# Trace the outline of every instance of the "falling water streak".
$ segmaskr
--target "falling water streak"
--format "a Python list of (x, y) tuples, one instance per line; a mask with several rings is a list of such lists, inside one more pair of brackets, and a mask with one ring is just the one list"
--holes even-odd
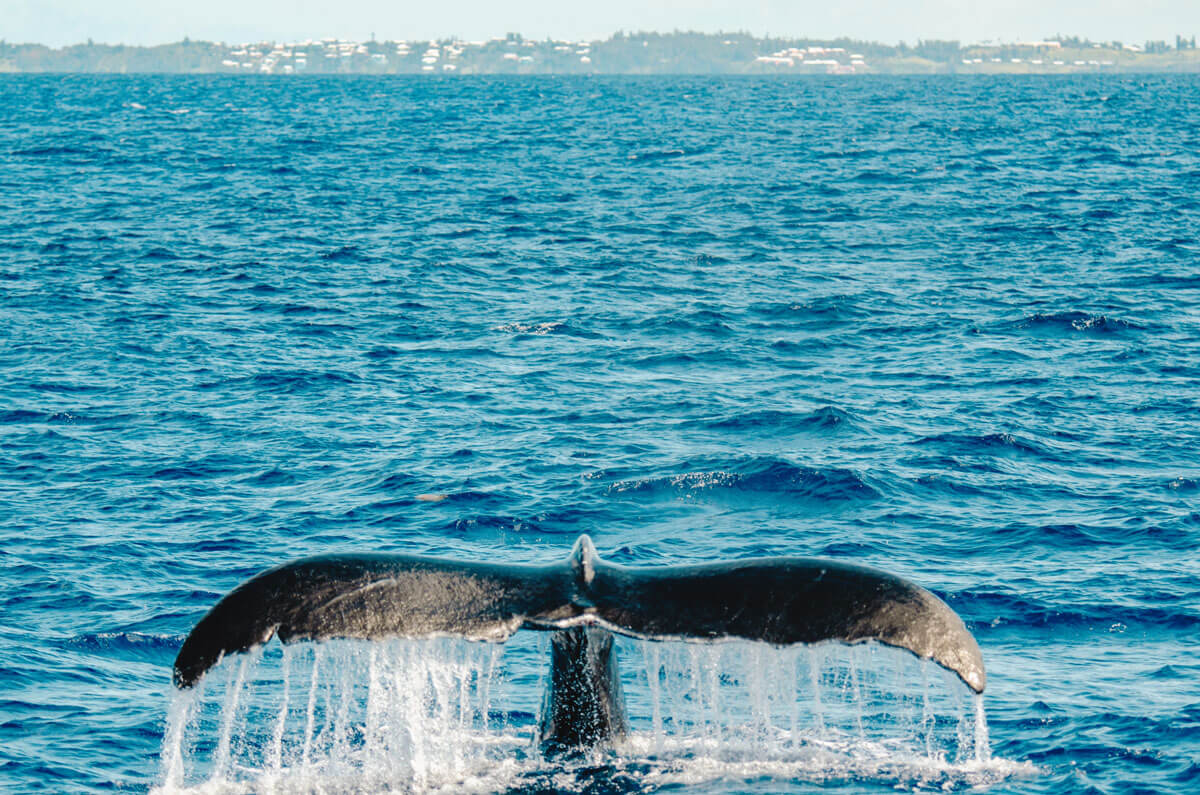
[(653, 745), (655, 755), (661, 755), (663, 744), (663, 723), (660, 680), (662, 674), (660, 652), (657, 644), (648, 644), (645, 655), (646, 666), (647, 685), (650, 696)]
[(789, 735), (792, 749), (799, 748), (798, 720), (799, 712), (799, 654), (794, 650), (788, 650), (789, 665), (788, 670), (788, 677), (791, 687), (783, 690), (784, 696), (789, 696)]
[(989, 737), (983, 698), (983, 694), (975, 694), (973, 699), (975, 719), (974, 733), (975, 747), (975, 760), (980, 763), (985, 763), (991, 760), (991, 753)]
[(285, 644), (281, 652), (281, 669), (282, 689), (281, 704), (273, 734), (270, 759), (269, 763), (276, 772), (282, 770), (283, 764), (282, 748), (290, 697), (290, 650)]
[(420, 716), (412, 713), (410, 704), (414, 697), (401, 679), (402, 672), (407, 672), (413, 681), (417, 683), (418, 673), (412, 670), (408, 646), (392, 644), (388, 648), (391, 653), (378, 659), (378, 687), (375, 694), (380, 720), (377, 733), (371, 736), (372, 749), (382, 766), (390, 766), (394, 773), (414, 782), (419, 774), (420, 754), (419, 740)]
[(922, 714), (920, 725), (920, 730), (924, 735), (926, 751), (927, 756), (933, 757), (933, 744), (934, 720), (929, 695), (930, 684), (928, 674), (928, 669), (926, 665), (920, 665), (921, 679)]
[[(352, 655), (336, 644), (313, 647), (311, 659), (290, 649), (251, 672), (253, 661), (243, 657), (216, 700), (220, 722), (204, 721), (204, 732), (221, 731), (221, 743), (186, 743), (190, 718), (184, 701), (173, 702), (160, 762), (164, 785), (177, 787), (215, 758), (213, 773), (201, 778), (222, 788), (322, 790), (331, 781), (334, 790), (453, 789), (500, 774), (499, 756), (508, 745), (503, 732), (489, 736), (489, 703), (505, 673), (500, 646), (455, 645), (448, 648), (410, 641), (362, 646)], [(861, 647), (772, 649), (755, 645), (689, 643), (665, 647), (650, 642), (639, 646), (646, 683), (638, 675), (625, 682), (630, 704), (647, 710), (651, 736), (633, 732), (631, 747), (665, 760), (677, 770), (695, 760), (712, 776), (754, 758), (811, 769), (815, 753), (824, 775), (950, 777), (949, 782), (989, 761), (985, 716), (978, 700), (973, 711), (959, 683), (942, 678), (948, 689), (933, 694), (929, 664), (897, 668), (895, 678), (877, 676), (880, 660), (860, 658)], [(945, 728), (941, 715), (952, 710), (959, 716), (957, 770), (945, 768)], [(291, 679), (310, 682), (303, 710), (292, 702)], [(521, 755), (513, 772), (541, 770), (537, 755)], [(912, 720), (904, 725), (891, 716), (907, 707)], [(878, 744), (881, 728), (900, 744)], [(811, 700), (803, 694), (805, 680), (813, 682)], [(312, 659), (312, 669), (305, 673), (299, 661)], [(267, 731), (257, 735), (254, 723), (265, 724)], [(800, 670), (801, 659), (808, 659), (808, 674)], [(528, 724), (518, 717), (521, 736)]]
[(696, 717), (694, 725), (697, 736), (702, 737), (707, 737), (709, 716), (706, 706), (703, 683), (704, 671), (701, 652), (698, 648), (694, 660), (694, 669), (689, 672), (694, 683), (695, 695)]
[[(451, 673), (444, 668), (422, 667), (426, 672), (424, 678), (427, 683), (428, 698), (424, 710), (416, 714), (418, 718), (426, 727), (421, 739), (424, 747), (428, 747), (431, 753), (437, 750), (430, 741), (432, 733), (444, 728), (451, 719), (446, 690), (446, 680)], [(431, 770), (434, 760), (430, 759), (426, 766), (426, 770)]]
[(714, 748), (719, 748), (722, 741), (722, 734), (720, 696), (721, 645), (712, 645), (708, 647), (707, 663), (704, 670), (709, 688), (708, 710), (706, 714), (706, 729), (711, 726), (711, 732), (707, 731)]
[(313, 660), (306, 711), (306, 722), (304, 740), (301, 762), (301, 767), (307, 769), (310, 764), (310, 754), (313, 736), (316, 699), (319, 682), (319, 672), (321, 647), (313, 646)]
[(491, 687), (498, 659), (504, 647), (499, 644), (489, 644), (489, 651), (486, 675), (483, 685), (483, 691), (481, 697), (482, 727), (484, 732), (490, 731)]
[(767, 674), (762, 647), (756, 645), (751, 649), (747, 682), (749, 689), (749, 701), (751, 709), (751, 722), (752, 730), (756, 733), (765, 733), (770, 724), (770, 710), (768, 704), (767, 684), (763, 681)]
[(368, 657), (367, 686), (367, 698), (365, 722), (365, 743), (370, 747), (379, 730), (379, 719), (380, 715), (377, 674), (378, 663), (377, 659), (378, 653), (374, 645), (372, 645)]
[(183, 738), (186, 727), (191, 717), (192, 710), (197, 701), (197, 689), (173, 693), (168, 709), (167, 726), (160, 756), (160, 764), (163, 771), (161, 782), (165, 787), (176, 788), (182, 786), (184, 777)]
[(956, 761), (961, 763), (974, 756), (975, 743), (972, 717), (960, 706), (959, 718), (956, 723), (956, 731), (955, 735), (957, 751)]
[[(433, 718), (430, 728), (442, 731), (457, 722), (454, 701), (450, 694), (459, 690), (453, 679), (462, 677), (463, 672), (452, 656), (449, 667), (429, 667), (429, 679), (431, 683), (433, 700), (431, 713), (429, 717)], [(459, 770), (462, 766), (462, 743), (454, 742), (449, 744), (452, 749), (450, 762), (453, 770)], [(430, 732), (426, 732), (426, 740), (428, 740)]]
[[(324, 705), (322, 725), (316, 736), (320, 738), (325, 748), (326, 755), (332, 763), (336, 763), (337, 756), (332, 753), (335, 746), (336, 718), (336, 711), (334, 707), (335, 699), (340, 685), (333, 676), (327, 674), (324, 686)], [(338, 669), (335, 659), (335, 664), (331, 667), (335, 673)]]
[(465, 733), (469, 726), (473, 706), (471, 702), (471, 678), (476, 673), (468, 658), (465, 650), (462, 656), (462, 674), (459, 681), (458, 714), (458, 722), (460, 730)]
[(394, 691), (406, 706), (406, 723), (410, 740), (410, 758), (411, 772), (410, 776), (415, 786), (425, 786), (430, 769), (424, 741), (427, 735), (421, 729), (426, 728), (425, 713), (429, 702), (431, 686), (429, 674), (421, 660), (413, 660), (412, 646), (405, 645), (405, 650), (403, 670), (409, 672), (406, 683), (401, 672), (397, 670), (393, 676)]
[[(907, 734), (911, 726), (912, 736), (919, 736), (921, 729), (919, 723), (917, 700), (913, 698), (911, 702), (900, 693), (895, 693), (893, 715), (901, 734)], [(898, 682), (903, 679), (903, 665), (904, 659), (899, 655), (889, 655), (884, 659), (890, 659), (892, 664), (887, 667), (892, 680)], [(924, 693), (927, 680), (924, 666), (920, 666), (922, 678), (921, 692)]]
[(241, 657), (236, 672), (236, 678), (231, 671), (232, 682), (227, 699), (227, 703), (222, 710), (222, 726), (218, 743), (218, 747), (212, 773), (212, 782), (220, 781), (228, 775), (231, 757), (232, 732), (239, 706), (241, 692), (245, 682), (245, 678), (248, 666), (252, 658), (252, 654), (246, 654)]
[[(455, 695), (448, 706), (455, 718), (458, 733), (462, 736), (468, 736), (468, 716), (471, 708), (470, 693), (472, 670), (467, 649), (460, 647), (455, 660), (456, 669), (451, 673), (449, 684)], [(450, 746), (453, 750), (455, 758), (454, 762), (456, 770), (461, 771), (466, 767), (466, 743), (451, 742)]]
[(810, 646), (808, 650), (810, 679), (811, 680), (813, 709), (816, 727), (819, 732), (824, 732), (825, 726), (823, 708), (821, 698), (820, 670), (821, 662), (818, 657), (818, 650), (814, 647)]
[(419, 686), (419, 673), (414, 671), (408, 653), (408, 647), (402, 643), (385, 646), (389, 654), (378, 657), (377, 686), (374, 696), (379, 717), (377, 732), (371, 735), (370, 742), (381, 763), (392, 766), (394, 772), (409, 781), (415, 781), (419, 773), (420, 756), (419, 735), (421, 727), (420, 716), (412, 711), (411, 702), (420, 696), (409, 691), (410, 684), (403, 681), (402, 674), (407, 673), (412, 686)]
[(350, 744), (348, 733), (350, 718), (350, 709), (351, 695), (353, 691), (355, 669), (353, 658), (343, 658), (343, 673), (339, 703), (333, 741), (333, 746), (336, 752), (335, 759), (343, 764), (349, 757), (350, 751)]
[(852, 646), (847, 656), (848, 662), (848, 685), (855, 710), (855, 721), (860, 739), (865, 739), (866, 735), (863, 723), (863, 705), (862, 690), (860, 678), (860, 668), (857, 664), (857, 651), (862, 646)]

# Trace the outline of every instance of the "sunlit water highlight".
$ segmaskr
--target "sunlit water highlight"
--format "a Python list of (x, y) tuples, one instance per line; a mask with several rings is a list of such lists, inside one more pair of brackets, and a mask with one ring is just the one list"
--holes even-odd
[(544, 759), (535, 748), (536, 704), (527, 703), (547, 643), (520, 639), (501, 645), (439, 639), (379, 643), (339, 641), (267, 648), (228, 659), (193, 688), (172, 698), (162, 752), (158, 792), (479, 792), (556, 790), (582, 792), (644, 791), (679, 785), (716, 792), (730, 786), (755, 788), (755, 781), (876, 781), (897, 786), (940, 789), (985, 784), (1036, 772), (1032, 766), (991, 757), (982, 700), (940, 667), (880, 646), (828, 644), (782, 649), (752, 642), (664, 643), (618, 640), (632, 733), (613, 747), (568, 758)]

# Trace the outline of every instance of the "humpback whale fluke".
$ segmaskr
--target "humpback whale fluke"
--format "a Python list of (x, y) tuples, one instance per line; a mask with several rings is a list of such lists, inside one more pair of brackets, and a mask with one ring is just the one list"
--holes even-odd
[(864, 566), (813, 558), (772, 558), (658, 568), (625, 567), (601, 560), (587, 535), (580, 537), (565, 564), (533, 565), (469, 562), (399, 554), (344, 554), (305, 558), (262, 572), (225, 595), (199, 622), (186, 639), (174, 664), (174, 683), (181, 688), (190, 687), (226, 654), (248, 650), (278, 634), (280, 641), (453, 635), (477, 640), (502, 641), (521, 628), (553, 631), (551, 677), (539, 733), (543, 748), (593, 746), (625, 732), (626, 722), (610, 632), (648, 639), (737, 637), (781, 645), (835, 640), (847, 643), (874, 641), (908, 651), (952, 671), (977, 694), (985, 688), (985, 672), (979, 648), (960, 618), (939, 598), (913, 582)]

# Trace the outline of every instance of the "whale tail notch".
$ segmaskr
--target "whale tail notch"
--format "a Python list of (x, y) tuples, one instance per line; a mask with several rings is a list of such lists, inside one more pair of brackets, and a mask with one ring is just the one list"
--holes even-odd
[(829, 641), (852, 643), (872, 641), (906, 650), (956, 673), (975, 693), (984, 691), (986, 677), (980, 650), (964, 623), (944, 602), (920, 586), (885, 572), (842, 562), (808, 558), (773, 558), (659, 568), (626, 567), (602, 561), (588, 537), (582, 535), (566, 561), (548, 566), (456, 561), (409, 555), (328, 555), (297, 560), (261, 573), (233, 589), (204, 616), (185, 640), (174, 666), (174, 684), (189, 688), (226, 654), (245, 651), (277, 635), (281, 641), (455, 635), (477, 640), (503, 641), (519, 628), (557, 631), (587, 624), (638, 638), (716, 639), (734, 637), (780, 645)]

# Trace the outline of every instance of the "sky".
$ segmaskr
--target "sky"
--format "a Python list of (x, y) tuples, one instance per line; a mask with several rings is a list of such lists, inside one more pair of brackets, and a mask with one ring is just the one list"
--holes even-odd
[(236, 42), (337, 37), (355, 40), (378, 39), (486, 38), (516, 31), (529, 38), (605, 39), (615, 31), (745, 31), (758, 35), (820, 38), (849, 37), (891, 43), (921, 39), (956, 39), (964, 43), (988, 40), (1025, 41), (1061, 34), (1132, 43), (1200, 34), (1200, 0), (606, 0), (584, 3), (567, 0), (455, 0), (412, 2), (408, 0), (123, 0), (0, 0), (0, 39), (10, 42), (35, 42), (59, 46), (87, 41), (144, 45), (191, 39)]

